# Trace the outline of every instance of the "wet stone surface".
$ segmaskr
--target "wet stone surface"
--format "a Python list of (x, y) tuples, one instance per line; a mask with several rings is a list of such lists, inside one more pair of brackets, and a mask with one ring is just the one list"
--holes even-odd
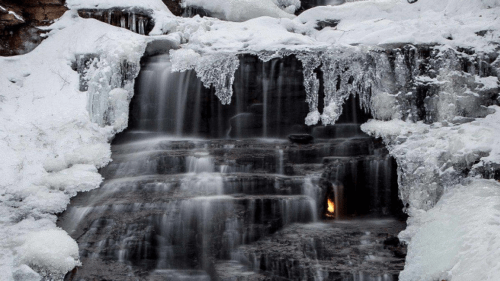
[(290, 226), (276, 233), (272, 236), (251, 244), (240, 247), (239, 252), (241, 262), (259, 271), (271, 280), (397, 280), (398, 273), (403, 269), (406, 252), (406, 247), (398, 242), (397, 234), (405, 228), (405, 222), (390, 219), (359, 219), (355, 220), (330, 221), (325, 223), (303, 224), (298, 224)]

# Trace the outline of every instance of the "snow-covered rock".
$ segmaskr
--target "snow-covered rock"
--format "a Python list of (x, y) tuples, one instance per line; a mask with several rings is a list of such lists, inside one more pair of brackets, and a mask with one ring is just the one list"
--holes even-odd
[(300, 4), (299, 0), (292, 1), (290, 0), (285, 1), (283, 0), (183, 0), (182, 5), (185, 7), (194, 7), (201, 8), (209, 12), (211, 16), (224, 20), (240, 22), (264, 16), (278, 18), (294, 18), (293, 14)]

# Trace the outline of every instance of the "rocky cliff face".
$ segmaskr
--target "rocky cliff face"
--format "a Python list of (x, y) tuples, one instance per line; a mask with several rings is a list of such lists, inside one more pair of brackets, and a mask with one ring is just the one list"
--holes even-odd
[(0, 56), (6, 56), (24, 54), (34, 49), (43, 39), (40, 34), (44, 33), (36, 27), (50, 25), (53, 21), (61, 16), (67, 9), (64, 5), (64, 0), (0, 0)]
[(183, 12), (183, 9), (182, 9), (180, 4), (182, 0), (162, 0), (164, 3), (174, 15), (179, 16), (181, 16)]

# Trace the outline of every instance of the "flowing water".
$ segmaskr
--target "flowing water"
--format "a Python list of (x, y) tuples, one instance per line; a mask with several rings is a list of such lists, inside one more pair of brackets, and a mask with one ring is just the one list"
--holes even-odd
[[(59, 223), (79, 243), (83, 267), (67, 276), (67, 280), (395, 280), (404, 263), (405, 250), (394, 237), (405, 227), (400, 220), (402, 207), (397, 195), (396, 166), (381, 144), (364, 134), (358, 127), (370, 117), (359, 109), (354, 97), (345, 104), (344, 113), (335, 126), (306, 126), (303, 121), (308, 112), (303, 83), (301, 63), (292, 56), (263, 63), (253, 56), (240, 56), (241, 64), (235, 75), (234, 94), (230, 105), (221, 105), (211, 89), (204, 88), (194, 72), (172, 73), (168, 55), (144, 58), (131, 107), (129, 129), (116, 137), (112, 146), (113, 162), (100, 171), (105, 180), (99, 189), (75, 196), (66, 212), (61, 215)], [(325, 217), (327, 197), (334, 200), (337, 207), (334, 221)], [(315, 138), (311, 143), (299, 144), (288, 140), (306, 134)]]

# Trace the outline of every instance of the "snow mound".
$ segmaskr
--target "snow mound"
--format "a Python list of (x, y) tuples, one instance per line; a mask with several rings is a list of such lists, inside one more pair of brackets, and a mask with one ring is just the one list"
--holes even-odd
[(400, 280), (409, 281), (432, 280), (449, 280), (458, 281), (481, 280), (496, 281), (500, 275), (500, 265), (497, 260), (500, 255), (500, 184), (493, 180), (474, 180), (471, 184), (457, 186), (443, 197), (434, 208), (426, 212), (422, 211), (413, 213), (410, 219), (410, 226), (400, 234), (400, 238), (407, 241), (411, 241), (408, 248), (407, 262), (404, 270), (400, 275)]
[[(311, 28), (321, 21), (335, 20), (340, 21), (335, 28), (328, 27), (318, 31), (311, 30), (311, 36), (321, 42), (327, 42), (333, 44), (361, 44), (370, 45), (411, 43), (422, 44), (438, 44), (476, 48), (480, 48), (485, 51), (494, 51), (496, 46), (488, 41), (498, 42), (498, 32), (500, 25), (500, 18), (496, 15), (500, 14), (500, 1), (496, 0), (420, 0), (412, 5), (405, 0), (375, 0), (351, 2), (338, 6), (317, 7), (306, 11), (299, 15), (295, 20)], [(476, 34), (481, 31), (491, 32), (487, 39)]]
[(77, 243), (64, 231), (60, 229), (52, 229), (28, 234), (26, 238), (26, 241), (20, 250), (23, 262), (35, 268), (43, 268), (44, 271), (59, 273), (64, 273), (70, 271), (76, 266), (80, 265), (78, 247)]

